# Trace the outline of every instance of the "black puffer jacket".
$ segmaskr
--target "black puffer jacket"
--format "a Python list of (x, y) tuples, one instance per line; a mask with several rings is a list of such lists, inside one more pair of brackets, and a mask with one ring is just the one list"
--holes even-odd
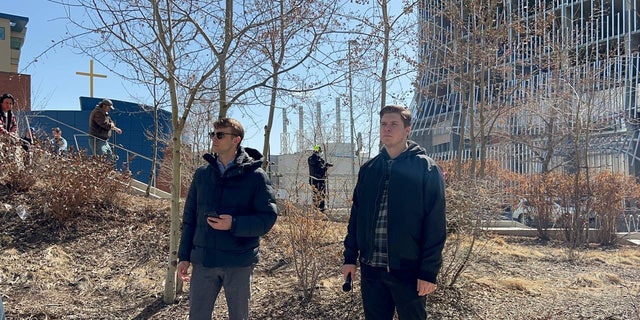
[[(210, 163), (198, 169), (194, 175), (185, 204), (182, 227), (182, 235), (178, 255), (179, 261), (188, 261), (210, 267), (241, 267), (255, 264), (258, 260), (259, 237), (267, 233), (274, 226), (277, 216), (277, 211), (274, 191), (266, 174), (260, 167), (263, 156), (255, 149), (241, 147), (232, 165), (221, 175), (217, 163), (217, 157), (208, 154), (203, 157)], [(219, 214), (229, 214), (233, 216), (232, 230), (222, 231), (213, 229), (206, 222), (206, 214), (214, 210)]]
[(318, 179), (325, 179), (328, 166), (325, 160), (315, 151), (308, 159), (309, 173), (310, 177)]
[(361, 262), (369, 260), (373, 252), (375, 228), (385, 181), (389, 176), (388, 197), (388, 243), (389, 267), (392, 272), (428, 281), (434, 283), (442, 263), (442, 251), (446, 238), (445, 203), (444, 184), (441, 171), (434, 161), (426, 155), (425, 150), (414, 142), (409, 141), (408, 149), (392, 160), (384, 148), (378, 155), (360, 167), (357, 184), (353, 196), (353, 203), (345, 241), (344, 264), (355, 264), (359, 256)]

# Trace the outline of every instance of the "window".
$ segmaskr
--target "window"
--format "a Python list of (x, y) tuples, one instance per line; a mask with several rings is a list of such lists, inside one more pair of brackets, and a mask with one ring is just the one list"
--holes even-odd
[(4, 40), (5, 38), (5, 29), (4, 27), (0, 27), (0, 40)]
[(22, 43), (22, 39), (20, 38), (16, 38), (12, 37), (11, 40), (11, 49), (20, 50), (21, 48)]

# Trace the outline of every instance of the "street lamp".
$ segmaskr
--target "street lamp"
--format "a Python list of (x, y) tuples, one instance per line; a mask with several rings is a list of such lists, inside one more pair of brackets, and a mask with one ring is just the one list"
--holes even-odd
[(351, 171), (352, 185), (355, 186), (355, 160), (354, 137), (354, 127), (353, 104), (353, 98), (352, 75), (351, 47), (352, 45), (356, 45), (359, 43), (355, 40), (348, 40), (348, 75), (349, 97), (350, 125), (350, 140), (351, 162)]

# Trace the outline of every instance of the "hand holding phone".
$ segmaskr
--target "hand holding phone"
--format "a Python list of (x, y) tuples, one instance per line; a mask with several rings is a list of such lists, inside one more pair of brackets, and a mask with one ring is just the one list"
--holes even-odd
[(205, 215), (208, 217), (213, 217), (218, 218), (220, 217), (218, 213), (216, 211), (212, 211), (210, 212), (209, 212)]

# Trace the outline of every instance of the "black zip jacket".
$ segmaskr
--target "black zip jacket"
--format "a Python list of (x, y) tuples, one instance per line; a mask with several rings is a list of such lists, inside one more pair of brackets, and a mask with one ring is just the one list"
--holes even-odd
[(433, 159), (427, 156), (425, 150), (413, 141), (408, 141), (408, 149), (392, 160), (384, 147), (379, 155), (362, 165), (358, 175), (358, 180), (353, 195), (353, 203), (349, 220), (347, 234), (344, 241), (344, 264), (356, 264), (360, 256), (360, 262), (369, 260), (373, 252), (375, 228), (385, 181), (389, 177), (388, 194), (388, 239), (389, 271), (436, 284), (436, 278), (442, 264), (442, 251), (446, 240), (445, 189), (441, 171)]
[[(217, 164), (217, 157), (210, 154), (203, 156), (210, 163), (198, 169), (195, 173), (185, 203), (182, 226), (182, 234), (178, 254), (179, 260), (200, 264), (206, 267), (244, 267), (257, 263), (258, 255), (259, 237), (267, 233), (275, 224), (277, 217), (275, 194), (270, 182), (264, 170), (260, 168), (263, 156), (255, 149), (240, 147), (235, 160), (222, 176)], [(213, 229), (207, 223), (207, 214), (214, 211), (218, 214), (229, 214), (233, 216), (232, 229), (223, 231)]]

